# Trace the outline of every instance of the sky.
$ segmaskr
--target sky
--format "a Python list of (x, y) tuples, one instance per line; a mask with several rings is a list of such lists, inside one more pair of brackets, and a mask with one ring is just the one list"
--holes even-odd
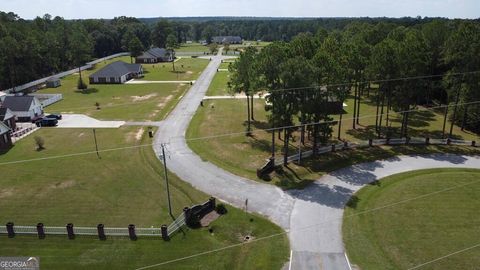
[(409, 16), (461, 18), (480, 18), (480, 0), (474, 0), (218, 0), (214, 1), (208, 0), (0, 0), (0, 11), (13, 12), (25, 19), (32, 19), (38, 16), (42, 16), (47, 13), (53, 16), (60, 16), (67, 19), (102, 18), (108, 19), (118, 16), (143, 17), (177, 17), (200, 16), (244, 16), (267, 17), (382, 17), (400, 17)]

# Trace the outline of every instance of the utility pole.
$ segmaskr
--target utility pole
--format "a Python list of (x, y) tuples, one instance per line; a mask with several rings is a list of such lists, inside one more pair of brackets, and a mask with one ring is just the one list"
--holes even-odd
[(450, 128), (449, 138), (452, 138), (453, 132), (453, 128), (455, 121), (457, 111), (458, 103), (459, 103), (460, 91), (461, 88), (458, 88), (454, 109), (453, 115)]
[(96, 135), (96, 131), (97, 130), (93, 129), (94, 140), (95, 144), (97, 157), (100, 159), (101, 158), (99, 154), (98, 145)]
[(174, 219), (175, 219), (172, 213), (170, 196), (169, 185), (167, 168), (165, 150), (165, 144), (162, 143), (161, 145), (162, 149), (162, 153), (164, 168), (164, 174), (166, 185), (167, 196), (168, 202), (169, 213), (173, 220)]

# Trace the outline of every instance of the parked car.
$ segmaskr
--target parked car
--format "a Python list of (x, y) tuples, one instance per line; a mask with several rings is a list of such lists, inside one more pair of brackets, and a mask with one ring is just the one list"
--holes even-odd
[(35, 123), (44, 118), (43, 115), (41, 116), (36, 116), (31, 119), (31, 122), (34, 123)]
[(59, 120), (63, 119), (62, 118), (62, 115), (60, 114), (50, 114), (45, 117), (47, 118), (53, 118)]
[(45, 117), (34, 123), (39, 127), (52, 127), (57, 125), (58, 124), (58, 120), (54, 118), (49, 118)]

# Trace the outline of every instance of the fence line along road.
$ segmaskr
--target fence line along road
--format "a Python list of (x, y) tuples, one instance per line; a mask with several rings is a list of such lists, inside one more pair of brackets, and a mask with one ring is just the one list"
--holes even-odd
[[(349, 142), (345, 141), (344, 143), (333, 144), (328, 146), (317, 147), (317, 154), (323, 154), (338, 151), (365, 147), (378, 146), (389, 145), (387, 146), (404, 145), (449, 145), (472, 146), (476, 147), (476, 141), (449, 139), (434, 139), (418, 137), (414, 137), (410, 138), (402, 138), (380, 139), (371, 139), (367, 141), (353, 142)], [(287, 162), (297, 161), (311, 156), (313, 155), (313, 150), (308, 150), (287, 157)], [(285, 162), (283, 157), (279, 157), (275, 159), (275, 166), (281, 165)]]

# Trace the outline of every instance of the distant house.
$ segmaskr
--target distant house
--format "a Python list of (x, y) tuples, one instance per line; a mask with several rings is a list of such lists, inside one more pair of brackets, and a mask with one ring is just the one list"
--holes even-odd
[(212, 43), (223, 44), (242, 44), (243, 41), (241, 37), (237, 36), (216, 36), (212, 38)]
[(11, 133), (11, 129), (7, 126), (1, 122), (0, 123), (0, 150), (6, 150), (12, 147)]
[(16, 126), (16, 118), (12, 111), (10, 109), (6, 108), (0, 107), (0, 123), (2, 123), (13, 130), (15, 130)]
[(49, 88), (56, 88), (60, 86), (61, 86), (61, 82), (59, 78), (55, 77), (53, 77), (49, 78), (46, 82), (46, 86)]
[(25, 96), (6, 96), (2, 103), (0, 107), (7, 108), (17, 117), (17, 122), (28, 122), (35, 118), (44, 115), (43, 107), (40, 101), (36, 97), (27, 95)]
[(143, 67), (139, 64), (129, 64), (122, 61), (117, 61), (106, 66), (100, 70), (89, 76), (90, 84), (122, 84), (129, 80), (133, 78), (138, 78), (143, 76)]
[(175, 57), (173, 51), (162, 48), (152, 48), (140, 55), (141, 56), (136, 57), (136, 63), (152, 63), (165, 62), (169, 62), (173, 61)]

